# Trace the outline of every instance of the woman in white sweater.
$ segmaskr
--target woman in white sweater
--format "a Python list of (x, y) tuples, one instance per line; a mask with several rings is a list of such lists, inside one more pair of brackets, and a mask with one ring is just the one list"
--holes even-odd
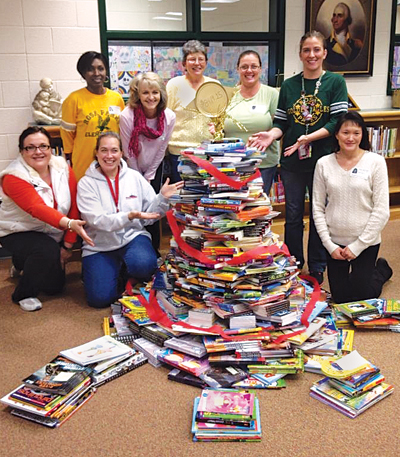
[(381, 233), (389, 218), (389, 197), (387, 169), (385, 159), (377, 154), (369, 152), (370, 146), (365, 124), (361, 116), (355, 112), (348, 112), (339, 119), (334, 134), (336, 152), (321, 158), (317, 163), (314, 177), (313, 196), (313, 212), (315, 225), (322, 242), (328, 253), (328, 276), (332, 297), (336, 303), (347, 302), (379, 297), (383, 285), (392, 275), (392, 270), (385, 259), (377, 257), (381, 240)]

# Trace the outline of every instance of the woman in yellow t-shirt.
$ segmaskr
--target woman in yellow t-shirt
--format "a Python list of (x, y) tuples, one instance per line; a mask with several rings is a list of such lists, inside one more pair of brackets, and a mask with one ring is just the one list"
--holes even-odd
[(77, 70), (86, 82), (87, 86), (72, 93), (65, 100), (62, 107), (61, 135), (65, 154), (71, 154), (72, 167), (78, 180), (83, 176), (92, 161), (97, 138), (99, 134), (109, 131), (119, 132), (119, 116), (125, 106), (120, 94), (105, 87), (107, 72), (107, 60), (103, 54), (93, 51), (89, 51), (82, 54), (77, 63)]

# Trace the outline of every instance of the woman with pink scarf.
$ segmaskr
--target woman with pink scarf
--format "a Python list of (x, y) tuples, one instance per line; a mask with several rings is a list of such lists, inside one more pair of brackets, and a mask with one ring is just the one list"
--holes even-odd
[[(167, 108), (167, 95), (164, 83), (158, 75), (152, 72), (145, 72), (137, 75), (130, 84), (130, 96), (128, 105), (120, 115), (120, 135), (128, 166), (140, 172), (150, 183), (157, 194), (160, 190), (162, 178), (162, 164), (166, 149), (175, 124), (175, 115), (173, 111)], [(157, 222), (147, 228), (151, 234), (154, 248), (158, 250), (160, 241), (159, 226)]]

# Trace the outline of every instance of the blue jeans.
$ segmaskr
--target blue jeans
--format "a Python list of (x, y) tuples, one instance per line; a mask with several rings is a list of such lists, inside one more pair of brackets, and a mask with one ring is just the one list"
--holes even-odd
[(276, 174), (277, 166), (272, 166), (274, 167), (264, 168), (260, 168), (260, 170), (263, 182), (263, 188), (268, 197), (272, 186), (273, 181)]
[(285, 235), (284, 240), (289, 249), (290, 253), (296, 257), (300, 264), (301, 269), (305, 262), (303, 248), (304, 220), (303, 222), (306, 188), (308, 187), (310, 198), (310, 220), (308, 246), (308, 268), (310, 272), (323, 272), (326, 266), (327, 261), (326, 256), (326, 251), (323, 246), (315, 227), (312, 214), (312, 204), (313, 172), (297, 173), (281, 169), (281, 175), (285, 191), (286, 204), (285, 205)]
[(103, 252), (99, 252), (82, 258), (83, 280), (88, 303), (91, 307), (100, 308), (107, 307), (119, 297), (118, 282), (123, 264), (125, 264), (128, 276), (136, 279), (140, 281), (149, 281), (157, 266), (157, 257), (151, 242), (150, 238), (144, 235), (139, 235), (124, 247), (113, 251)]

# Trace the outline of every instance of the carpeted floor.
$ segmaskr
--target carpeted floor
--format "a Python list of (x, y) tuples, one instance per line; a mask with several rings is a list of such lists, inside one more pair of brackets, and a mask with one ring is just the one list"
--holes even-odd
[[(395, 393), (356, 419), (350, 419), (309, 397), (309, 386), (319, 377), (310, 373), (288, 378), (287, 388), (279, 391), (260, 391), (258, 395), (260, 400), (263, 438), (261, 443), (192, 443), (190, 430), (193, 399), (201, 392), (196, 388), (167, 381), (167, 368), (156, 369), (146, 365), (100, 388), (93, 398), (59, 429), (52, 430), (11, 416), (4, 407), (0, 405), (1, 456), (8, 457), (143, 456), (196, 456), (244, 457), (248, 456), (303, 457), (340, 457), (349, 456), (378, 457), (393, 457), (399, 455), (400, 441), (397, 424), (400, 405), (400, 334), (384, 331), (356, 331), (355, 348), (365, 357), (380, 367), (388, 382), (395, 385)], [(95, 310), (86, 306), (80, 277), (80, 262), (73, 262), (67, 266), (68, 276), (66, 294), (58, 297), (43, 297), (43, 310), (33, 313), (25, 313), (9, 299), (16, 282), (9, 277), (10, 260), (1, 260), (0, 265), (0, 310), (1, 366), (0, 396), (4, 395), (17, 386), (22, 379), (53, 358), (60, 350), (80, 344), (102, 335), (101, 323), (108, 310)], [(393, 278), (385, 287), (383, 297), (400, 298), (399, 273), (400, 221), (389, 222), (384, 232), (381, 254), (387, 258), (395, 271)]]

